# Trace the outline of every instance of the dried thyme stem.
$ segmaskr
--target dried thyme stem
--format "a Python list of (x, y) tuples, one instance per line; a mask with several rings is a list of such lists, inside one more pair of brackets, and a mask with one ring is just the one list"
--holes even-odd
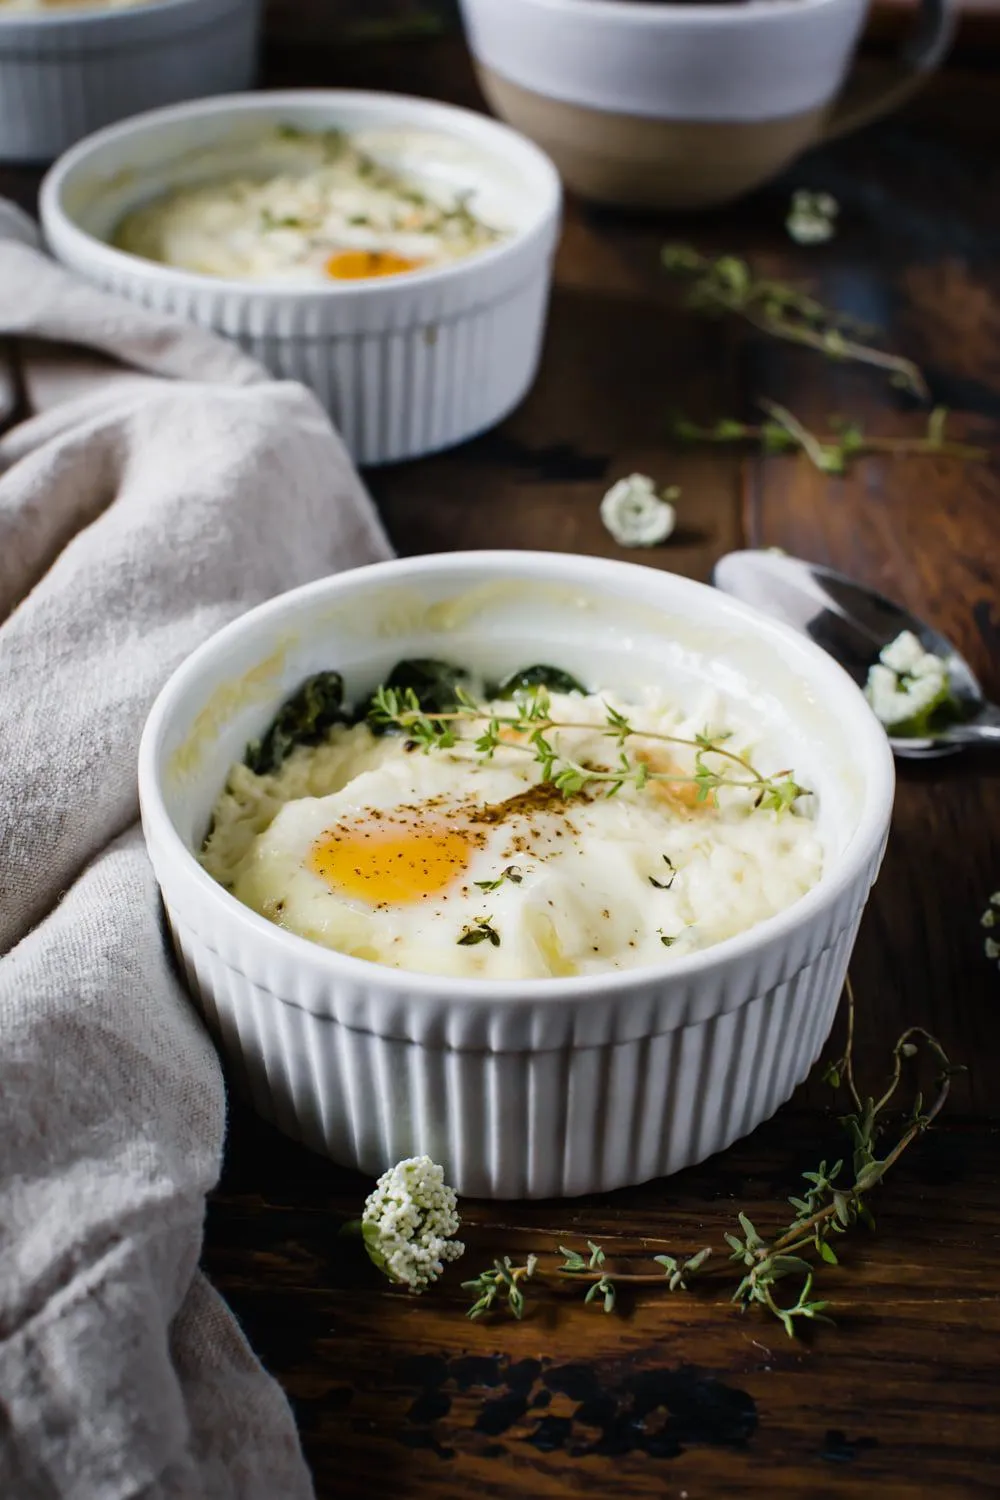
[(845, 1043), (845, 1050), (841, 1060), (840, 1074), (847, 1087), (856, 1110), (860, 1112), (864, 1108), (854, 1080), (853, 1069), (853, 1055), (856, 1007), (856, 1000), (851, 977), (849, 971), (845, 978), (845, 994), (847, 1002), (847, 1033)]
[(831, 358), (857, 362), (881, 369), (896, 377), (899, 383), (920, 399), (930, 400), (930, 391), (922, 372), (914, 361), (858, 342), (835, 330), (816, 330), (807, 325), (775, 320), (744, 309), (733, 309), (742, 312), (745, 318), (752, 326), (785, 340), (815, 349)]
[(755, 425), (724, 418), (707, 427), (701, 427), (678, 415), (672, 421), (672, 433), (682, 441), (722, 444), (750, 441), (758, 442), (765, 454), (783, 454), (802, 450), (820, 471), (827, 474), (844, 474), (852, 460), (869, 453), (924, 456), (937, 455), (967, 461), (981, 461), (989, 457), (988, 449), (946, 440), (944, 432), (948, 411), (939, 406), (929, 414), (926, 434), (920, 437), (867, 437), (859, 423), (828, 419), (834, 431), (821, 437), (811, 431), (786, 407), (762, 398), (758, 403), (771, 420)]
[(757, 404), (796, 440), (818, 469), (825, 470), (830, 465), (826, 448), (787, 408), (767, 399), (761, 399)]
[(820, 304), (789, 284), (754, 276), (747, 261), (735, 256), (705, 257), (688, 245), (667, 245), (662, 252), (663, 265), (669, 272), (696, 277), (687, 301), (690, 307), (711, 313), (726, 312), (739, 316), (752, 326), (772, 336), (817, 350), (832, 360), (857, 362), (886, 371), (896, 382), (924, 401), (930, 397), (923, 374), (912, 360), (866, 344), (846, 333), (845, 329), (863, 330), (859, 321)]

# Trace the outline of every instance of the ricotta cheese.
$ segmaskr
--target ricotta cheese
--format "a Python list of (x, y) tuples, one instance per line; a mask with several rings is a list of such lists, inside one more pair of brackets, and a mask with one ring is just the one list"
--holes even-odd
[(341, 131), (311, 133), (281, 125), (260, 142), (260, 172), (249, 167), (239, 174), (178, 187), (125, 215), (112, 239), (118, 249), (189, 272), (249, 282), (310, 286), (398, 275), (448, 263), (482, 251), (502, 239), (502, 231), (480, 221), (471, 208), (471, 196), (425, 183), (379, 163)]
[(924, 649), (920, 641), (912, 632), (904, 631), (881, 651), (878, 662), (869, 670), (865, 694), (875, 714), (886, 728), (895, 732), (916, 735), (926, 730), (930, 715), (951, 698), (947, 666), (939, 656)]

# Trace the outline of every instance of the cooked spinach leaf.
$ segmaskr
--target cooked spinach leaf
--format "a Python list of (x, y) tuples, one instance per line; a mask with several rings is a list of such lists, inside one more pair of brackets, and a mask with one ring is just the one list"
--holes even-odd
[(498, 686), (492, 696), (502, 699), (511, 699), (516, 691), (542, 687), (556, 693), (578, 692), (585, 695), (586, 690), (580, 682), (570, 674), (560, 669), (544, 664), (536, 664), (511, 673)]
[(323, 671), (308, 677), (283, 705), (263, 737), (246, 745), (245, 764), (257, 774), (266, 774), (277, 770), (297, 744), (307, 745), (319, 743), (333, 724), (349, 722), (343, 708), (344, 683), (340, 674), (332, 671)]
[[(370, 720), (375, 694), (370, 694), (352, 714), (344, 708), (344, 681), (338, 672), (325, 671), (309, 676), (281, 708), (264, 736), (246, 746), (245, 764), (258, 775), (277, 771), (296, 745), (319, 744), (333, 724), (367, 722), (373, 733), (380, 735), (396, 729)], [(423, 712), (430, 716), (454, 710), (458, 702), (458, 688), (474, 694), (477, 686), (469, 671), (452, 663), (431, 658), (417, 658), (398, 661), (381, 684), (397, 691), (413, 690)], [(553, 667), (539, 663), (512, 673), (497, 686), (487, 688), (486, 697), (510, 699), (517, 690), (544, 687), (560, 693), (587, 691), (572, 675)]]
[[(450, 663), (430, 658), (401, 660), (392, 669), (381, 686), (398, 691), (413, 690), (424, 713), (445, 712), (454, 709), (458, 701), (457, 689), (461, 686), (471, 691), (472, 681), (467, 671)], [(374, 695), (370, 695), (357, 712), (358, 720), (369, 719)], [(381, 734), (391, 727), (368, 721), (373, 733)]]

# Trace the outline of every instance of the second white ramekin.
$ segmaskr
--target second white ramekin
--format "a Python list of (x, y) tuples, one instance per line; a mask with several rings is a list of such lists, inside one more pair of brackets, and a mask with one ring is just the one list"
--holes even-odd
[[(58, 260), (110, 291), (230, 336), (280, 378), (298, 379), (312, 388), (331, 414), (355, 460), (380, 465), (452, 446), (494, 425), (519, 403), (534, 380), (541, 349), (560, 214), (560, 179), (546, 156), (512, 130), (474, 112), (406, 96), (330, 91), (295, 91), (217, 99), (151, 113), (99, 133), (67, 154), (49, 173), (42, 187), (41, 214), (47, 241)], [(271, 287), (186, 273), (114, 249), (106, 242), (123, 213), (176, 182), (179, 161), (284, 122), (308, 131), (338, 127), (351, 133), (380, 127), (438, 135), (468, 156), (467, 181), (496, 193), (510, 217), (512, 233), (497, 244), (464, 260), (395, 277), (310, 288)]]
[[(774, 1112), (806, 1075), (829, 1033), (862, 912), (884, 850), (893, 798), (893, 762), (885, 736), (853, 681), (812, 642), (726, 596), (688, 580), (639, 566), (571, 556), (483, 552), (393, 561), (328, 578), (261, 605), (208, 641), (171, 677), (150, 714), (140, 749), (139, 781), (144, 831), (183, 971), (234, 1071), (260, 1112), (294, 1137), (374, 1176), (410, 1154), (431, 1154), (463, 1194), (496, 1198), (557, 1197), (609, 1190), (678, 1170), (724, 1148)], [(195, 858), (228, 767), (306, 675), (323, 667), (343, 670), (350, 692), (366, 691), (400, 656), (441, 656), (497, 675), (539, 659), (625, 692), (660, 684), (688, 697), (712, 682), (752, 711), (762, 726), (761, 764), (788, 767), (818, 795), (817, 828), (827, 852), (824, 876), (802, 900), (747, 933), (660, 967), (565, 979), (487, 982), (405, 972), (335, 953), (280, 929), (242, 905), (207, 875)]]
[(262, 0), (156, 0), (123, 9), (106, 9), (96, 0), (94, 6), (34, 13), (0, 13), (0, 161), (48, 162), (93, 131), (152, 107), (250, 87), (255, 76)]

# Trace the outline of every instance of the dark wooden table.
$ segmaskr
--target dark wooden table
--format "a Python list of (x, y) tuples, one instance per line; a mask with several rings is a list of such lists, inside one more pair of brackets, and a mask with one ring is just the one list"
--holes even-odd
[[(927, 1025), (968, 1068), (939, 1127), (917, 1144), (876, 1197), (877, 1232), (855, 1231), (821, 1281), (837, 1322), (793, 1343), (776, 1323), (731, 1307), (725, 1282), (689, 1295), (640, 1294), (611, 1317), (575, 1298), (541, 1299), (525, 1321), (466, 1322), (460, 1279), (493, 1259), (595, 1238), (612, 1254), (693, 1248), (719, 1240), (740, 1207), (764, 1230), (780, 1223), (799, 1172), (841, 1152), (829, 1089), (815, 1076), (773, 1120), (722, 1156), (674, 1178), (602, 1198), (553, 1203), (464, 1205), (468, 1254), (437, 1292), (416, 1300), (388, 1287), (336, 1233), (371, 1184), (301, 1150), (235, 1106), (224, 1178), (209, 1213), (205, 1263), (295, 1405), (320, 1497), (599, 1496), (1000, 1496), (1000, 972), (984, 958), (980, 911), (1000, 880), (1000, 758), (969, 755), (919, 768), (903, 765), (887, 862), (863, 925), (853, 968), (859, 999), (858, 1065), (874, 1086), (904, 1025)], [(401, 553), (468, 547), (534, 547), (622, 556), (598, 522), (597, 502), (611, 480), (635, 469), (682, 487), (678, 535), (642, 561), (705, 579), (716, 556), (738, 545), (770, 544), (839, 567), (896, 596), (955, 637), (994, 698), (1000, 698), (1000, 468), (928, 459), (866, 459), (844, 479), (824, 478), (804, 460), (682, 451), (667, 437), (667, 413), (751, 418), (755, 397), (767, 394), (815, 423), (832, 411), (860, 418), (880, 435), (918, 431), (920, 412), (879, 378), (684, 312), (657, 264), (662, 241), (680, 236), (710, 250), (736, 249), (779, 277), (807, 279), (824, 299), (883, 325), (891, 342), (926, 367), (935, 398), (955, 409), (955, 430), (996, 446), (1000, 429), (1000, 79), (977, 39), (903, 115), (805, 161), (785, 180), (736, 208), (695, 221), (657, 222), (569, 204), (543, 368), (533, 395), (501, 429), (448, 455), (371, 474), (371, 487)], [(267, 56), (268, 82), (389, 87), (476, 105), (478, 95), (459, 39), (352, 44), (318, 0), (288, 0), (274, 12)], [(828, 247), (798, 250), (782, 230), (789, 191), (797, 185), (831, 190), (842, 203), (841, 230)], [(640, 1424), (629, 1415), (637, 1375), (663, 1404)], [(0, 170), (0, 189), (31, 204), (36, 177)]]

